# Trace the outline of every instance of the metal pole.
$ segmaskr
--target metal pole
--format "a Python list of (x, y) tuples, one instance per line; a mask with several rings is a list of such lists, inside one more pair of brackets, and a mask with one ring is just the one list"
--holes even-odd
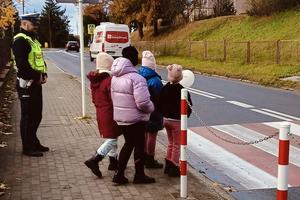
[(180, 152), (180, 176), (181, 174), (180, 181), (180, 197), (183, 198), (187, 198), (187, 161), (186, 157), (187, 139), (187, 116), (188, 112), (187, 97), (187, 89), (182, 89), (181, 92), (181, 130), (180, 141), (181, 145)]
[(289, 142), (290, 124), (286, 122), (285, 122), (281, 124), (280, 123), (279, 138), (279, 148), (278, 163), (278, 167), (277, 188), (277, 200), (287, 200), (288, 198), (288, 175), (289, 155)]
[(81, 73), (81, 79), (82, 97), (82, 117), (85, 117), (86, 115), (86, 102), (85, 85), (85, 75), (84, 58), (84, 38), (83, 33), (84, 35), (83, 20), (83, 10), (82, 1), (84, 0), (79, 0), (79, 20), (80, 38), (80, 55)]

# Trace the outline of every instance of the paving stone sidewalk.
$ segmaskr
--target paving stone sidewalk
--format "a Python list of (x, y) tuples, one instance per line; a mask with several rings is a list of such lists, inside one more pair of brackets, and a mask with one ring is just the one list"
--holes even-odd
[[(49, 75), (48, 83), (43, 86), (44, 102), (43, 118), (38, 133), (41, 143), (51, 148), (50, 152), (44, 154), (44, 156), (39, 158), (28, 157), (21, 154), (22, 147), (19, 132), (20, 108), (19, 101), (16, 101), (13, 108), (13, 130), (14, 134), (5, 137), (8, 147), (0, 148), (0, 182), (4, 182), (9, 188), (4, 195), (0, 196), (0, 200), (9, 199), (17, 200), (21, 199), (25, 200), (50, 199), (82, 199), (87, 200), (96, 199), (100, 200), (147, 199), (161, 199), (168, 200), (179, 199), (180, 178), (171, 178), (163, 174), (163, 170), (146, 170), (147, 174), (156, 178), (157, 183), (145, 185), (137, 185), (132, 183), (134, 172), (134, 165), (131, 157), (126, 171), (126, 175), (130, 181), (129, 185), (121, 186), (115, 186), (112, 181), (113, 172), (107, 170), (108, 162), (108, 158), (105, 158), (103, 162), (100, 162), (100, 169), (103, 175), (102, 179), (96, 178), (83, 163), (88, 158), (94, 153), (97, 148), (103, 141), (99, 136), (95, 118), (95, 109), (91, 101), (89, 91), (87, 91), (87, 115), (92, 118), (83, 120), (78, 119), (81, 115), (81, 85), (75, 78), (65, 73), (48, 61)], [(209, 180), (189, 168), (188, 181), (188, 189), (189, 199), (201, 199), (205, 200), (220, 199), (230, 199), (229, 195)], [(165, 153), (165, 147), (158, 143), (156, 149), (158, 161), (163, 162)], [(119, 142), (119, 148), (123, 143), (123, 136), (121, 136)]]

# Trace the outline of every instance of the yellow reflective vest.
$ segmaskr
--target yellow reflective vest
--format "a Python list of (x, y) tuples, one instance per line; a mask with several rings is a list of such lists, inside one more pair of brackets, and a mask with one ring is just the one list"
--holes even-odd
[(31, 50), (28, 56), (28, 61), (32, 68), (37, 71), (41, 73), (46, 73), (47, 71), (42, 52), (41, 45), (36, 39), (34, 40), (30, 37), (23, 33), (18, 33), (14, 38), (15, 40), (20, 37), (24, 38), (30, 44), (31, 48)]

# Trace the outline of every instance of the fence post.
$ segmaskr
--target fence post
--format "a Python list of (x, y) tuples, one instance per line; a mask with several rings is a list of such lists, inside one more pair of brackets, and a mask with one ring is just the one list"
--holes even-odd
[(178, 47), (177, 40), (175, 40), (175, 56), (179, 55), (178, 54), (178, 50), (179, 48)]
[(277, 40), (276, 45), (276, 64), (280, 64), (281, 60), (281, 41), (279, 40)]
[(279, 138), (279, 146), (278, 163), (278, 167), (277, 188), (277, 200), (287, 200), (288, 198), (288, 174), (289, 154), (289, 142), (290, 124), (286, 122), (285, 122), (281, 124), (280, 123)]
[(208, 45), (206, 40), (204, 40), (204, 59), (207, 59), (208, 55)]
[(227, 56), (227, 41), (225, 38), (223, 42), (224, 48), (224, 54), (223, 61), (226, 62)]
[(166, 54), (166, 40), (164, 43), (164, 57)]
[(189, 38), (188, 43), (188, 56), (191, 57), (191, 40)]
[(187, 89), (182, 89), (181, 92), (181, 125), (180, 142), (181, 146), (180, 151), (180, 176), (181, 174), (180, 181), (180, 197), (183, 198), (187, 198), (187, 162), (186, 158), (187, 158), (186, 154), (187, 142), (187, 115), (188, 111), (187, 96)]
[(250, 44), (251, 46), (250, 41), (248, 41), (247, 44), (247, 48), (246, 57), (246, 61), (248, 65), (250, 62), (250, 58), (251, 54), (250, 50), (251, 48)]

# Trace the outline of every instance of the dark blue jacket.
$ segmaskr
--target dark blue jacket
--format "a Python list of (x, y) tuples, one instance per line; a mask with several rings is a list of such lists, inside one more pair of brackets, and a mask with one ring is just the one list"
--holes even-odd
[(141, 66), (138, 71), (140, 75), (141, 75), (146, 79), (150, 95), (150, 98), (153, 103), (155, 107), (155, 109), (151, 114), (150, 119), (146, 126), (146, 132), (157, 132), (157, 131), (162, 129), (163, 127), (163, 117), (158, 108), (159, 96), (163, 85), (161, 81), (161, 77), (152, 69), (148, 67), (144, 66)]

